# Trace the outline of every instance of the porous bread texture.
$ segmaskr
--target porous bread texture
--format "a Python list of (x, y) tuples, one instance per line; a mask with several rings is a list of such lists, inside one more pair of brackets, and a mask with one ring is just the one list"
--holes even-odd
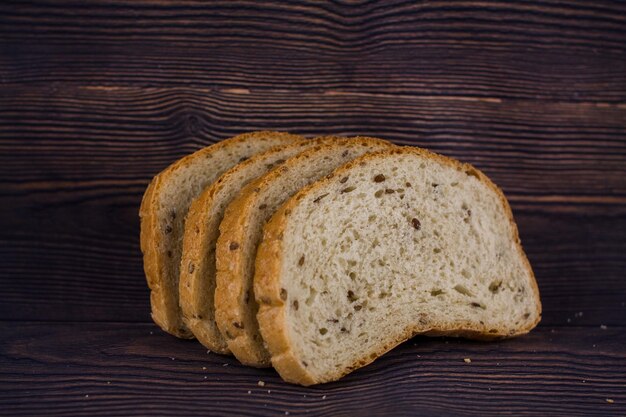
[(165, 331), (180, 338), (193, 338), (192, 332), (183, 324), (179, 303), (178, 284), (184, 222), (190, 203), (205, 187), (219, 177), (225, 171), (246, 158), (275, 146), (302, 140), (300, 136), (278, 132), (253, 132), (225, 140), (200, 150), (177, 161), (156, 176), (149, 185), (143, 197), (139, 213), (140, 217), (140, 243), (144, 258), (144, 269), (148, 285), (151, 290), (152, 319)]
[(252, 157), (228, 170), (216, 181), (207, 187), (191, 204), (185, 224), (179, 287), (181, 308), (184, 322), (198, 340), (211, 351), (226, 354), (230, 352), (224, 339), (215, 322), (214, 302), (216, 266), (215, 253), (220, 224), (224, 216), (225, 209), (247, 183), (267, 172), (287, 159), (327, 139), (321, 138), (297, 142), (279, 146)]
[(540, 321), (541, 309), (538, 288), (530, 265), (522, 249), (510, 208), (502, 192), (483, 174), (472, 166), (420, 149), (406, 147), (363, 156), (338, 169), (330, 176), (300, 191), (279, 209), (265, 227), (263, 240), (258, 250), (254, 282), (256, 298), (260, 305), (258, 316), (261, 333), (270, 351), (273, 365), (285, 380), (305, 385), (332, 381), (372, 361), (401, 342), (417, 334), (460, 336), (479, 339), (503, 338), (527, 333)]
[(259, 333), (256, 317), (258, 306), (254, 299), (252, 287), (256, 249), (262, 235), (262, 227), (277, 207), (304, 186), (330, 173), (333, 169), (350, 160), (365, 153), (387, 148), (393, 145), (386, 141), (369, 138), (334, 138), (331, 143), (316, 146), (288, 160), (283, 164), (247, 185), (238, 196), (227, 208), (222, 222), (216, 248), (217, 284), (215, 292), (215, 316), (218, 327), (226, 339), (229, 349), (242, 363), (253, 366), (262, 367), (270, 365), (270, 358)]

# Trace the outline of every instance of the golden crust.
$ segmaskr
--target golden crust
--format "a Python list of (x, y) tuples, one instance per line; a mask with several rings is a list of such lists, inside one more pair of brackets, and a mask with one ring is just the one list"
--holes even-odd
[[(203, 322), (204, 317), (198, 317), (195, 307), (197, 303), (196, 299), (201, 297), (198, 285), (198, 275), (205, 274), (205, 256), (206, 251), (205, 244), (206, 224), (207, 220), (205, 215), (212, 204), (214, 195), (213, 190), (215, 182), (192, 202), (185, 223), (185, 231), (183, 237), (183, 255), (181, 261), (181, 272), (179, 280), (179, 300), (182, 312), (183, 322), (192, 332), (199, 342), (212, 351), (222, 354), (231, 353), (221, 335), (215, 335)], [(195, 265), (194, 273), (189, 273), (188, 264)]]
[[(189, 327), (198, 340), (206, 347), (215, 352), (223, 354), (231, 354), (226, 341), (216, 324), (215, 317), (204, 317), (203, 307), (208, 303), (213, 303), (214, 293), (207, 290), (207, 279), (215, 280), (215, 270), (210, 272), (211, 268), (215, 268), (215, 258), (207, 255), (211, 249), (208, 234), (210, 233), (209, 224), (219, 219), (213, 219), (213, 208), (221, 203), (220, 193), (231, 178), (236, 177), (245, 169), (259, 160), (263, 160), (269, 155), (291, 148), (296, 151), (300, 148), (305, 149), (315, 141), (302, 138), (286, 144), (274, 147), (265, 152), (258, 154), (235, 166), (226, 172), (216, 181), (205, 189), (191, 204), (185, 224), (179, 286), (179, 294), (184, 323)], [(194, 265), (193, 270), (188, 267)], [(215, 310), (213, 305), (213, 315)]]
[(159, 203), (158, 198), (167, 179), (174, 175), (180, 169), (194, 163), (198, 158), (205, 158), (228, 146), (260, 137), (270, 136), (288, 139), (293, 138), (302, 139), (289, 133), (260, 131), (243, 134), (211, 145), (176, 161), (154, 177), (143, 196), (139, 212), (140, 220), (140, 246), (143, 253), (144, 269), (148, 285), (151, 291), (152, 318), (164, 331), (181, 338), (193, 338), (193, 335), (183, 322), (179, 306), (178, 291), (173, 292), (162, 284), (166, 281), (167, 268), (167, 259), (158, 249), (164, 245), (164, 237), (159, 227), (158, 222)]
[[(341, 145), (337, 141), (358, 140), (366, 145), (371, 144), (384, 144), (392, 146), (389, 142), (380, 139), (361, 137), (352, 138), (324, 137), (317, 139), (319, 147), (310, 148), (295, 157), (288, 159), (285, 163), (250, 183), (241, 191), (239, 195), (228, 207), (220, 227), (220, 235), (216, 249), (217, 273), (217, 285), (215, 295), (215, 301), (216, 321), (221, 332), (225, 335), (230, 349), (241, 362), (247, 365), (259, 367), (266, 367), (271, 365), (270, 358), (265, 350), (259, 349), (259, 341), (255, 341), (249, 329), (235, 327), (232, 323), (243, 323), (244, 308), (256, 308), (254, 303), (247, 305), (243, 302), (245, 295), (245, 268), (247, 260), (242, 250), (249, 225), (249, 220), (256, 207), (255, 202), (260, 191), (287, 172), (292, 172), (294, 167), (304, 158), (308, 158), (309, 152), (314, 152), (323, 146), (327, 146), (329, 151)], [(231, 242), (240, 245), (235, 249), (231, 249)]]
[[(532, 269), (522, 248), (518, 232), (511, 209), (503, 193), (487, 176), (471, 165), (420, 148), (410, 147), (403, 147), (394, 149), (367, 154), (344, 165), (326, 178), (303, 188), (278, 209), (264, 228), (264, 236), (257, 253), (256, 270), (254, 281), (255, 296), (260, 306), (257, 316), (262, 335), (271, 354), (273, 366), (286, 381), (308, 386), (314, 384), (332, 381), (340, 378), (353, 370), (368, 364), (397, 345), (419, 334), (431, 336), (452, 336), (465, 337), (480, 340), (490, 340), (515, 336), (527, 333), (539, 323), (541, 316), (541, 306), (538, 287)], [(359, 360), (342, 372), (319, 380), (306, 370), (306, 366), (298, 359), (288, 335), (286, 319), (286, 306), (280, 296), (280, 273), (283, 253), (282, 237), (288, 222), (286, 213), (290, 213), (302, 198), (315, 192), (330, 182), (330, 177), (343, 175), (358, 164), (386, 156), (407, 153), (414, 153), (463, 171), (478, 178), (496, 193), (504, 207), (512, 229), (518, 252), (522, 258), (531, 277), (538, 315), (536, 321), (512, 334), (498, 333), (489, 333), (487, 328), (470, 328), (461, 325), (455, 328), (439, 329), (426, 328), (419, 324), (406, 330), (400, 337), (390, 341), (379, 349)]]

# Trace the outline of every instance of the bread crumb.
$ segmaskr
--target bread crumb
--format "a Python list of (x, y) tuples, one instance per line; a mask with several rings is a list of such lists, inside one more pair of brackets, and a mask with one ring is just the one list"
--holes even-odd
[(204, 376), (204, 379), (207, 379), (207, 376)]
[(599, 327), (603, 330), (607, 330), (607, 326), (603, 324), (604, 325), (602, 325)]
[(226, 367), (230, 364), (226, 363), (225, 363), (221, 366)]
[(153, 331), (148, 332), (151, 334), (149, 335), (153, 335)]
[(265, 386), (265, 382), (261, 380), (259, 380), (257, 384), (259, 384), (257, 385), (263, 387)]
[(176, 359), (173, 357), (169, 358), (173, 361)]
[(285, 411), (285, 415), (289, 415), (290, 413), (287, 411)]
[(88, 393), (86, 396), (85, 394), (85, 398), (88, 398), (89, 397)]
[(327, 398), (326, 397), (328, 396), (324, 395), (322, 397), (323, 400)]
[(266, 391), (268, 392), (269, 395), (271, 392), (271, 390)]
[(606, 401), (607, 403), (612, 404), (614, 403), (614, 400), (612, 399), (607, 398)]
[(251, 390), (248, 390), (247, 393), (250, 394), (251, 394)]
[(202, 370), (206, 370), (207, 368), (203, 366), (202, 369)]
[(206, 353), (209, 354), (212, 352), (209, 350), (208, 349)]
[(109, 381), (107, 381), (108, 386), (110, 384), (112, 383)]
[(469, 358), (464, 358), (464, 362), (467, 363), (471, 363), (471, 359)]

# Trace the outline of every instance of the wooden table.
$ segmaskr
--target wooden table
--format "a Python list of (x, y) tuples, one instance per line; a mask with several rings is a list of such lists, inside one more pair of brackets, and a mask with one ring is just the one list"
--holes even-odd
[[(358, 415), (533, 415), (537, 416), (626, 415), (626, 4), (618, 1), (420, 2), (291, 3), (126, 1), (2, 1), (0, 17), (0, 415)], [(210, 354), (196, 342), (176, 340), (152, 325), (138, 241), (138, 205), (149, 179), (174, 160), (201, 147), (242, 131), (279, 128), (308, 135), (333, 134), (381, 136), (397, 143), (423, 146), (477, 165), (502, 187), (510, 200), (542, 294), (544, 313), (540, 326), (526, 337), (494, 343), (417, 337), (339, 382), (308, 388), (283, 383), (274, 371), (245, 368), (229, 357)]]

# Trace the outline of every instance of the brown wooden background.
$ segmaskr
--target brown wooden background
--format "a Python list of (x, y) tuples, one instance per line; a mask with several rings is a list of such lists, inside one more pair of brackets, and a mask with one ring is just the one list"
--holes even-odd
[[(537, 415), (626, 415), (626, 3), (617, 1), (497, 1), (273, 2), (75, 1), (3, 1), (0, 5), (0, 415), (286, 415)], [(287, 130), (308, 135), (333, 134), (381, 136), (400, 144), (420, 145), (477, 165), (502, 187), (512, 203), (525, 247), (538, 278), (544, 309), (542, 325), (525, 338), (488, 344), (454, 340), (416, 338), (339, 382), (309, 389), (282, 383), (274, 371), (244, 368), (231, 358), (208, 353), (196, 342), (175, 340), (151, 324), (138, 240), (138, 205), (149, 178), (180, 156), (228, 136), (255, 129)]]

